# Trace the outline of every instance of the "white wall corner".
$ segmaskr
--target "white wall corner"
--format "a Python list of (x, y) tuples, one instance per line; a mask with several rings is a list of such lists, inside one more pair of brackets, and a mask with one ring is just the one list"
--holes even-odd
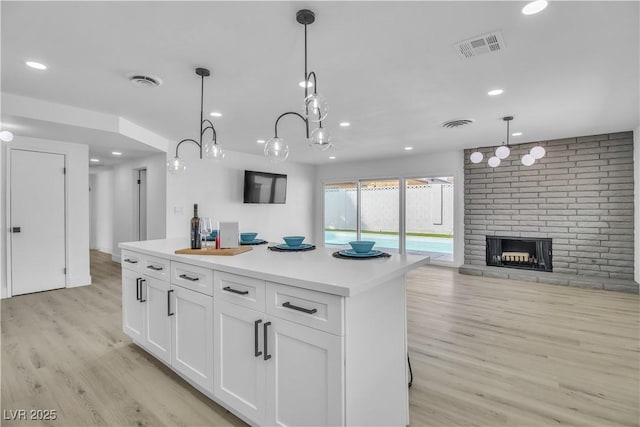
[(130, 138), (162, 151), (166, 153), (168, 149), (168, 145), (169, 141), (165, 138), (149, 130), (129, 121), (119, 116), (118, 121), (118, 129), (119, 133)]

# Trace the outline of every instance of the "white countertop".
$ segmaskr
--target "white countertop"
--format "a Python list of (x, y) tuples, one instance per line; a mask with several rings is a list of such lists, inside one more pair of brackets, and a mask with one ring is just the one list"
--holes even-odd
[(267, 249), (275, 243), (252, 246), (251, 251), (232, 256), (192, 255), (176, 255), (175, 250), (189, 247), (188, 239), (179, 238), (120, 243), (119, 248), (221, 271), (238, 274), (342, 296), (352, 296), (365, 291), (427, 263), (430, 257), (392, 253), (390, 258), (382, 258), (361, 260), (336, 259), (331, 254), (341, 247), (329, 248), (318, 247), (314, 250), (299, 252), (275, 252)]

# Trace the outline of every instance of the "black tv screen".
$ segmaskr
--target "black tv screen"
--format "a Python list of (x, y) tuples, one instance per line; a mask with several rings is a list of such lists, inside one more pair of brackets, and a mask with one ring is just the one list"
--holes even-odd
[(244, 203), (265, 203), (284, 204), (286, 201), (287, 175), (245, 170), (244, 183)]

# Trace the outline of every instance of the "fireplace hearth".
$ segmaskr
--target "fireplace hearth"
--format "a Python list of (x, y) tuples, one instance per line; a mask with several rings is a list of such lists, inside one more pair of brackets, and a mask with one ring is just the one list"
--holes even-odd
[(486, 236), (486, 265), (491, 266), (551, 272), (553, 270), (552, 263), (552, 238), (546, 238), (507, 237), (503, 236)]

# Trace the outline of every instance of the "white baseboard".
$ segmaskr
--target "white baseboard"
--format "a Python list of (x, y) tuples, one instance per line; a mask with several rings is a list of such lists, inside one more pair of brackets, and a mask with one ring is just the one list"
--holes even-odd
[(71, 277), (68, 277), (67, 284), (67, 288), (77, 287), (82, 286), (91, 285), (92, 283), (92, 279), (90, 275), (86, 276)]
[(113, 254), (113, 250), (112, 248), (102, 247), (98, 247), (94, 249), (96, 250), (105, 253), (109, 254)]
[(119, 263), (121, 263), (121, 256), (116, 254), (112, 254), (112, 261)]

